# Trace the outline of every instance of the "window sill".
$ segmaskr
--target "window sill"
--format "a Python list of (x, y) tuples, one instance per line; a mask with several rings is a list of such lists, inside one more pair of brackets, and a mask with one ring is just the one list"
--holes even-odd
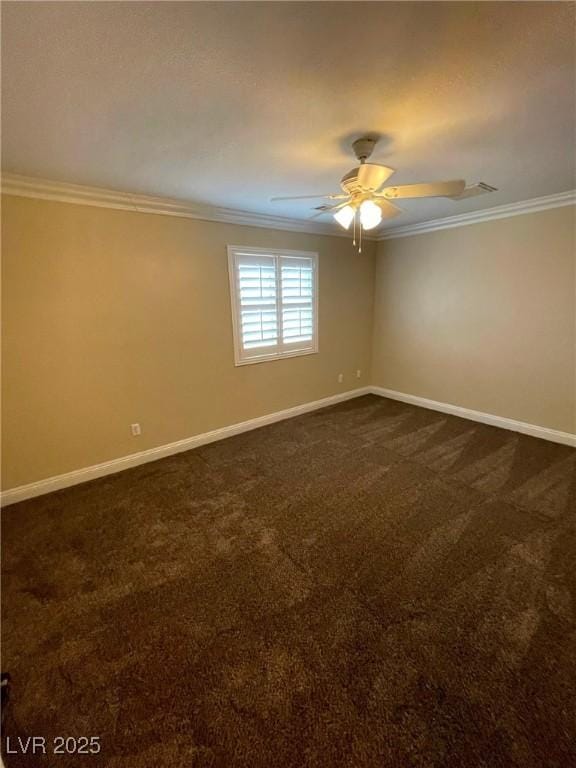
[(235, 360), (235, 367), (267, 362), (278, 361), (295, 357), (318, 354), (318, 349), (306, 349), (304, 350), (297, 350), (280, 354), (276, 354), (257, 356), (241, 360)]

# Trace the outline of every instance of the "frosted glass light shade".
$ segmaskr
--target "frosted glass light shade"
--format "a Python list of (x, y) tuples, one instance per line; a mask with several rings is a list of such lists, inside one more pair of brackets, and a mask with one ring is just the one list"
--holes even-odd
[(361, 224), (364, 230), (371, 230), (380, 224), (382, 217), (382, 212), (377, 204), (369, 200), (365, 200), (360, 207), (360, 218)]
[(334, 214), (334, 218), (344, 229), (349, 229), (355, 214), (354, 210), (351, 205), (347, 205), (335, 213)]

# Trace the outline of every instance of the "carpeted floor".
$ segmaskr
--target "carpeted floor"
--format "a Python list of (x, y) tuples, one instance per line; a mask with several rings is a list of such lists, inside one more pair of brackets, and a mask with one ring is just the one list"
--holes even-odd
[(576, 450), (370, 395), (97, 481), (11, 507), (4, 511), (3, 666), (14, 678), (4, 735), (99, 736), (103, 750), (96, 756), (5, 757), (6, 766), (97, 766), (101, 768), (481, 768), (565, 768), (576, 765)]

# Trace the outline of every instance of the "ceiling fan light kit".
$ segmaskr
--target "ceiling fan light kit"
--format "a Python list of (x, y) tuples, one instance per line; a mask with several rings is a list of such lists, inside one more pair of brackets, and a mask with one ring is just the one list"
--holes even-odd
[(484, 182), (468, 187), (463, 180), (411, 184), (398, 186), (383, 186), (394, 173), (394, 169), (378, 164), (367, 162), (373, 151), (376, 144), (376, 138), (364, 137), (354, 141), (352, 148), (360, 164), (342, 177), (340, 185), (344, 193), (331, 193), (324, 195), (311, 195), (272, 198), (272, 202), (290, 200), (323, 198), (334, 202), (334, 205), (323, 205), (316, 208), (317, 212), (311, 219), (330, 213), (341, 227), (348, 230), (353, 222), (354, 246), (356, 242), (356, 226), (359, 230), (360, 250), (362, 230), (368, 231), (377, 228), (382, 220), (398, 216), (403, 211), (390, 200), (417, 198), (446, 197), (455, 201), (497, 190)]

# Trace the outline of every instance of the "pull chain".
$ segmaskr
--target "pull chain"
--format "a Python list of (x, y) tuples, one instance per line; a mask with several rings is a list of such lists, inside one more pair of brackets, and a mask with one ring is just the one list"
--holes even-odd
[[(359, 212), (355, 209), (353, 220), (353, 246), (356, 246), (356, 230), (357, 222), (356, 224), (357, 214), (359, 217)], [(358, 221), (359, 243), (358, 252), (361, 253), (362, 251), (362, 226), (360, 221)]]

